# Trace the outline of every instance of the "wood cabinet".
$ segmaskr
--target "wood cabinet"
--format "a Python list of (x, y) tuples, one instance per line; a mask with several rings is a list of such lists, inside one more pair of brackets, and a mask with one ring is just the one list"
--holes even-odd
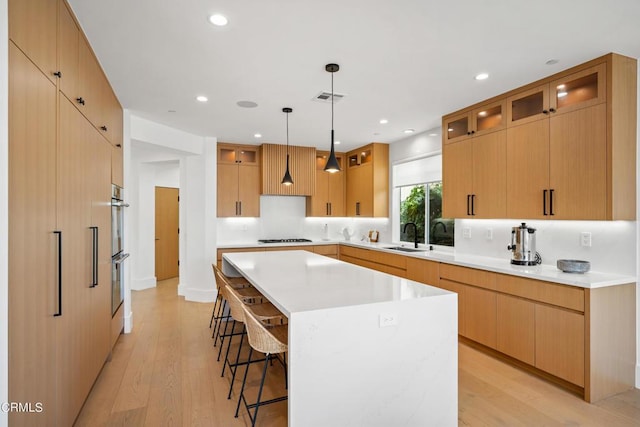
[[(10, 26), (15, 37), (9, 43), (9, 318), (9, 400), (17, 402), (42, 402), (45, 410), (41, 413), (10, 413), (11, 425), (72, 425), (110, 351), (111, 313), (111, 146), (92, 123), (80, 112), (74, 99), (67, 95), (79, 88), (80, 76), (71, 71), (58, 74), (54, 80), (46, 63), (59, 64), (67, 70), (79, 70), (81, 33), (65, 3), (61, 1), (22, 0), (10, 2)], [(53, 18), (52, 27), (42, 21), (43, 14)]]
[(345, 170), (344, 153), (335, 153), (341, 170), (334, 173), (325, 172), (324, 169), (329, 152), (321, 151), (317, 151), (315, 164), (316, 172), (316, 182), (314, 195), (306, 198), (306, 216), (311, 217), (321, 217), (325, 216), (336, 217), (345, 217)]
[(9, 130), (8, 267), (8, 323), (8, 399), (15, 402), (42, 402), (45, 408), (52, 408), (51, 412), (31, 413), (9, 412), (9, 425), (51, 425), (56, 403), (56, 347), (58, 320), (54, 315), (58, 312), (59, 272), (58, 266), (60, 235), (56, 233), (56, 87), (13, 43), (9, 41)]
[(454, 218), (504, 218), (506, 213), (506, 187), (507, 181), (506, 158), (506, 132), (503, 130), (474, 136), (460, 142), (443, 145), (443, 216)]
[(347, 153), (346, 196), (346, 214), (350, 217), (358, 216), (369, 217), (388, 217), (389, 199), (389, 162), (388, 145), (379, 143), (373, 143)]
[[(516, 218), (586, 220), (633, 220), (635, 216), (635, 178), (637, 65), (636, 60), (616, 54), (609, 54), (499, 96), (489, 102), (498, 103), (506, 96), (506, 140), (504, 148), (506, 155), (506, 212), (496, 217)], [(500, 165), (490, 161), (472, 162), (473, 158), (461, 158), (462, 147), (447, 149), (447, 145), (468, 144), (480, 133), (473, 133), (473, 112), (479, 112), (486, 102), (443, 117), (443, 183), (445, 216), (468, 217), (465, 203), (458, 200), (468, 182), (476, 183), (475, 171), (477, 167), (488, 169), (484, 182), (490, 186), (496, 186), (494, 194), (502, 194), (504, 185), (499, 181), (492, 181), (493, 175)], [(460, 169), (470, 163), (473, 168), (473, 179)], [(496, 132), (505, 132), (503, 125), (497, 125)], [(449, 201), (450, 195), (457, 195), (457, 200)], [(481, 205), (478, 195), (477, 209)], [(474, 201), (472, 192), (470, 204)], [(496, 159), (488, 155), (486, 159)]]
[(122, 144), (118, 144), (111, 147), (111, 179), (112, 183), (120, 187), (124, 187), (124, 183), (123, 174), (124, 170), (123, 163), (123, 148)]
[(316, 186), (316, 149), (312, 147), (289, 146), (289, 168), (293, 181), (293, 185), (283, 185), (281, 182), (285, 172), (286, 166), (286, 157), (287, 147), (284, 145), (270, 144), (263, 144), (260, 146), (261, 158), (261, 194), (266, 195), (280, 195), (311, 196), (315, 194)]
[(220, 143), (218, 147), (217, 182), (217, 217), (256, 217), (260, 216), (260, 170), (259, 161), (260, 155), (258, 147), (235, 145)]
[(410, 257), (406, 257), (406, 278), (415, 281), (433, 286), (438, 286), (440, 277), (439, 270), (439, 263), (437, 262)]
[(57, 20), (58, 0), (9, 0), (8, 5), (9, 20), (8, 18), (9, 37), (36, 65), (49, 80), (55, 83), (56, 77), (54, 73), (58, 72), (57, 63)]
[(338, 245), (334, 244), (329, 244), (327, 245), (311, 245), (289, 246), (255, 247), (235, 248), (223, 248), (217, 250), (217, 264), (218, 268), (222, 268), (222, 257), (224, 253), (271, 251), (300, 250), (304, 250), (332, 258), (338, 258)]
[(473, 137), (501, 130), (506, 127), (506, 98), (502, 98), (476, 107), (463, 112), (457, 113), (443, 117), (443, 145), (466, 140)]
[(532, 302), (524, 299), (502, 294), (497, 294), (496, 309), (497, 333), (497, 350), (530, 365), (535, 365), (535, 309), (536, 305)]
[(344, 245), (340, 245), (339, 250), (339, 259), (348, 262), (368, 268), (401, 277), (406, 277), (406, 272), (407, 266), (406, 261), (408, 257), (384, 252), (359, 248)]

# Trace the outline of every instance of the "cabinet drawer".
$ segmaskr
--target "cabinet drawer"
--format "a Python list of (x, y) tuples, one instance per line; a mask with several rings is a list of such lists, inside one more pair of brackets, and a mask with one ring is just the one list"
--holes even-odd
[(399, 255), (385, 253), (366, 249), (362, 249), (346, 246), (340, 246), (340, 256), (344, 255), (362, 259), (375, 263), (389, 266), (406, 271), (406, 257)]
[(313, 252), (318, 254), (327, 256), (331, 255), (333, 256), (337, 256), (338, 252), (338, 250), (337, 245), (319, 245), (317, 246), (313, 246)]
[(434, 286), (438, 286), (439, 282), (439, 263), (436, 262), (418, 259), (411, 257), (407, 257), (406, 262), (406, 275), (408, 279)]
[(496, 290), (505, 293), (578, 311), (584, 312), (585, 303), (584, 290), (580, 288), (548, 282), (501, 274), (496, 274)]
[(264, 251), (264, 249), (263, 248), (251, 247), (247, 247), (245, 248), (238, 248), (218, 249), (217, 252), (217, 263), (219, 268), (221, 268), (222, 257), (224, 253), (230, 253), (247, 252)]
[(496, 274), (491, 272), (464, 267), (455, 266), (450, 264), (440, 263), (440, 278), (458, 282), (492, 290), (496, 290)]
[(313, 246), (281, 246), (277, 247), (270, 247), (262, 249), (265, 251), (286, 251), (303, 250), (311, 252), (313, 252)]

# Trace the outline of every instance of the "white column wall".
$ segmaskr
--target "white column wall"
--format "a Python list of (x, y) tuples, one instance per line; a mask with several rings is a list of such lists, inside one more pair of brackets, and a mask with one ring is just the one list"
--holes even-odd
[[(637, 259), (636, 276), (640, 275), (640, 228), (637, 226), (640, 222), (640, 129), (638, 129), (638, 124), (640, 124), (640, 86), (639, 84), (637, 97), (638, 105), (637, 111), (638, 117), (636, 123), (637, 131), (636, 155), (637, 159), (636, 166), (636, 204), (637, 202), (636, 211), (637, 218), (636, 225), (636, 255)], [(640, 388), (640, 281), (637, 277), (636, 288), (636, 332), (637, 336), (636, 341), (636, 356), (637, 360), (636, 369), (636, 388)], [(640, 68), (638, 71), (638, 81), (640, 81)]]
[[(0, 45), (0, 402), (8, 402), (8, 267), (7, 263), (8, 253), (8, 42), (8, 27), (7, 0), (0, 0), (0, 40), (4, 41)], [(8, 426), (8, 415), (0, 410), (0, 426)]]
[[(124, 201), (130, 200), (130, 191), (127, 189), (132, 181), (131, 164), (131, 116), (129, 110), (123, 110), (123, 171)], [(131, 333), (133, 326), (133, 322), (131, 302), (131, 280), (132, 276), (130, 260), (124, 260), (125, 266), (124, 273), (125, 279), (123, 300), (124, 318), (124, 333)], [(127, 237), (127, 230), (129, 230), (133, 221), (130, 209), (125, 209), (124, 216), (124, 226), (125, 232), (124, 249), (125, 253), (131, 253), (131, 245), (130, 241)]]

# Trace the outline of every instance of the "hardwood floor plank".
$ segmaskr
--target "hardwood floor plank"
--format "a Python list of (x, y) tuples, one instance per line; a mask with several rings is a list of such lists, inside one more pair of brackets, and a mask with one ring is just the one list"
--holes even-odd
[[(209, 325), (211, 305), (186, 301), (177, 295), (177, 278), (158, 283), (155, 289), (133, 292), (134, 331), (130, 334), (121, 336), (113, 352), (112, 360), (106, 363), (76, 422), (76, 426), (128, 426), (240, 427), (251, 424), (243, 407), (237, 419), (233, 417), (244, 369), (240, 368), (231, 400), (227, 399), (231, 375), (228, 369), (224, 377), (219, 377), (223, 362), (216, 362), (217, 348), (213, 347)], [(459, 344), (459, 426), (640, 426), (640, 390), (636, 389), (590, 405), (578, 397), (548, 382), (486, 355), (464, 344)], [(287, 401), (259, 408), (258, 423), (261, 427), (287, 427)], [(281, 364), (276, 361), (269, 367), (265, 387), (265, 398), (281, 396), (285, 391)], [(248, 401), (254, 401), (261, 373), (262, 364), (253, 364), (249, 373), (247, 395)], [(230, 353), (234, 359), (239, 340), (236, 336)], [(246, 341), (241, 359), (245, 361), (249, 350)]]

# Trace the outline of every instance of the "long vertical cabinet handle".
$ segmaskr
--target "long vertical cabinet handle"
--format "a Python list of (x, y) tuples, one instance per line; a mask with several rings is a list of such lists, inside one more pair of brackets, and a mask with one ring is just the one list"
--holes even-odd
[(98, 227), (96, 226), (89, 227), (92, 231), (92, 282), (90, 286), (92, 289), (98, 285), (98, 242)]
[(325, 208), (326, 214), (328, 217), (329, 213), (329, 203), (324, 204), (326, 205)]
[(360, 214), (360, 202), (356, 202), (356, 215), (359, 216)]
[(332, 204), (333, 203), (329, 202), (329, 216), (332, 216)]
[(242, 201), (240, 201), (238, 202), (239, 206), (239, 215), (242, 216)]
[(549, 215), (555, 215), (553, 207), (554, 193), (554, 189), (550, 189), (549, 192)]
[(235, 214), (237, 217), (238, 213), (238, 203), (236, 200), (235, 205)]
[(547, 194), (548, 190), (544, 188), (543, 193), (543, 215), (546, 216), (548, 215), (547, 210), (547, 202), (546, 204), (547, 198)]
[(54, 315), (54, 317), (58, 317), (62, 315), (62, 231), (54, 231), (58, 238), (58, 261), (57, 265), (58, 275), (57, 280), (58, 278), (58, 311)]
[(472, 194), (471, 197), (471, 215), (473, 216), (477, 215), (475, 213), (475, 199), (476, 195), (474, 194)]
[(471, 197), (468, 193), (467, 198), (467, 214), (469, 217), (470, 213), (470, 197)]

